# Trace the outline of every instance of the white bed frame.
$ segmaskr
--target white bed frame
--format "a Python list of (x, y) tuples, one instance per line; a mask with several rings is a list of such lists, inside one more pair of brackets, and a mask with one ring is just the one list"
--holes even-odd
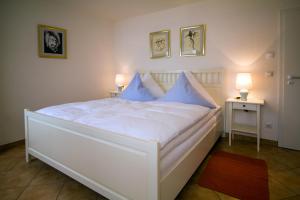
[[(110, 199), (165, 200), (174, 199), (187, 182), (202, 161), (220, 136), (220, 132), (223, 131), (223, 121), (221, 120), (216, 124), (185, 154), (179, 159), (170, 172), (163, 177), (160, 174), (160, 149), (157, 141), (145, 141), (131, 137), (114, 134), (108, 131), (90, 127), (76, 123), (59, 119), (34, 112), (25, 109), (25, 128), (26, 150), (26, 161), (29, 162), (32, 155), (78, 181), (95, 191)], [(223, 103), (223, 92), (222, 88), (223, 80), (223, 71), (220, 69), (204, 70), (193, 72), (195, 76), (221, 106)], [(179, 71), (173, 72), (153, 72), (152, 75), (160, 85), (166, 89), (170, 88), (174, 83), (178, 77)]]

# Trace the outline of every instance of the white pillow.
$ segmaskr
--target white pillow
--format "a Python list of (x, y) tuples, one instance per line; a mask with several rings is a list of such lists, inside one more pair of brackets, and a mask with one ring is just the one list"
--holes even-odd
[(153, 78), (150, 73), (146, 73), (142, 78), (142, 82), (145, 88), (147, 88), (151, 93), (153, 95), (158, 98), (162, 97), (164, 95), (164, 91), (162, 89), (156, 82)]
[(184, 72), (187, 78), (191, 84), (203, 97), (204, 98), (213, 105), (216, 105), (214, 106), (218, 107), (218, 105), (205, 89), (196, 79), (192, 73), (188, 71), (186, 71)]

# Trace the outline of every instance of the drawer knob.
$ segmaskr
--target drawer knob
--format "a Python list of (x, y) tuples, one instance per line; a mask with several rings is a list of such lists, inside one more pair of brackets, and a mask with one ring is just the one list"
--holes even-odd
[(246, 105), (243, 105), (243, 107), (246, 107)]

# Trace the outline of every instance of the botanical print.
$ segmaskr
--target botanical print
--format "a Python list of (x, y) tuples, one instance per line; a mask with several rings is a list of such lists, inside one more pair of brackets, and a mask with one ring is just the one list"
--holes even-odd
[(44, 25), (38, 25), (39, 43), (39, 56), (41, 57), (54, 58), (66, 58), (66, 30), (61, 28), (48, 26)]
[(205, 47), (205, 27), (204, 25), (200, 25), (200, 26), (191, 27), (181, 28), (181, 50), (180, 55), (187, 56), (191, 56), (204, 55)]
[(169, 37), (169, 31), (158, 31), (160, 32), (156, 32), (150, 33), (150, 42), (151, 54), (151, 58), (167, 57), (170, 56)]
[(157, 53), (161, 53), (165, 52), (167, 46), (166, 45), (166, 38), (164, 38), (164, 35), (157, 35), (159, 36), (154, 36), (153, 39), (153, 44), (154, 48), (153, 51)]
[(194, 29), (195, 30), (190, 29), (192, 30), (185, 30), (184, 32), (184, 36), (185, 52), (188, 53), (195, 54), (200, 51), (200, 30)]

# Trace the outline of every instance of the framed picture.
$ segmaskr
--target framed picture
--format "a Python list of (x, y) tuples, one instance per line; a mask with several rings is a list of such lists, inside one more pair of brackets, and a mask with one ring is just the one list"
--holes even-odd
[(206, 41), (206, 25), (196, 25), (198, 26), (193, 26), (180, 28), (180, 56), (203, 56), (205, 55)]
[(171, 52), (170, 49), (170, 31), (168, 30), (161, 30), (163, 31), (154, 32), (150, 33), (150, 44), (151, 54), (151, 58), (155, 58), (170, 57)]
[(66, 45), (67, 47), (66, 40), (67, 34), (66, 30), (61, 28), (38, 24), (38, 45), (39, 57), (52, 58), (67, 58), (67, 50)]

